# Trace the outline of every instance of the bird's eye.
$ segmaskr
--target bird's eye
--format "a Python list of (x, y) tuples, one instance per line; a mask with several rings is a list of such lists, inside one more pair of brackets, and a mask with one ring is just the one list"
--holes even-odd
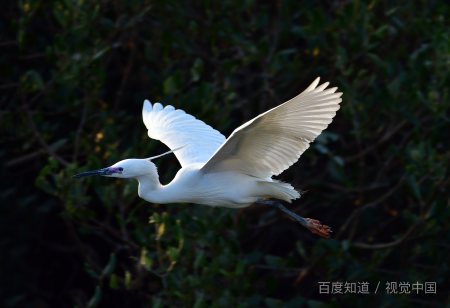
[(122, 167), (119, 167), (118, 169), (121, 173), (124, 169)]

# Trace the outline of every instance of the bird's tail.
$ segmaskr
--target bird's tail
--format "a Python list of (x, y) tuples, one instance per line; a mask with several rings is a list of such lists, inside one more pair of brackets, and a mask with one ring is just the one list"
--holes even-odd
[(294, 200), (300, 198), (301, 194), (305, 192), (298, 190), (296, 190), (291, 184), (276, 180), (272, 179), (272, 182), (264, 182), (264, 184), (272, 186), (272, 188), (275, 188), (276, 195), (273, 196), (277, 198), (286, 201), (290, 203)]

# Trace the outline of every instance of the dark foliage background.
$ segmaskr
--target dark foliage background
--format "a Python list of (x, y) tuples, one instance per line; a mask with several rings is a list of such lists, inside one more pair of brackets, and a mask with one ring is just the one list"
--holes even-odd
[[(412, 307), (423, 306), (442, 307), (450, 305), (449, 256), (450, 227), (449, 158), (450, 6), (444, 1), (358, 1), (296, 1), (292, 0), (264, 1), (56, 0), (3, 1), (0, 13), (0, 125), (1, 129), (0, 278), (0, 307), (15, 307)], [(150, 157), (168, 149), (160, 142), (148, 139), (140, 117), (144, 98), (179, 107), (229, 136), (235, 127), (301, 92), (318, 76), (344, 91), (342, 106), (331, 125), (281, 178), (308, 193), (288, 207), (300, 215), (320, 220), (334, 229), (333, 241), (319, 238), (282, 214), (258, 204), (242, 210), (217, 209), (191, 204), (150, 205), (137, 197), (137, 182), (103, 179), (71, 180), (74, 173), (105, 167), (127, 157)], [(386, 282), (436, 282), (437, 293), (386, 294)], [(319, 282), (369, 283), (368, 294), (319, 294)], [(180, 167), (173, 154), (157, 160), (162, 184), (170, 182)]]

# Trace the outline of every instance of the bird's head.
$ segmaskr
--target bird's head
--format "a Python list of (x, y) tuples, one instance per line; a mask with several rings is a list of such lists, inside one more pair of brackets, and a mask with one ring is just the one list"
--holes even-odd
[(72, 176), (72, 178), (77, 178), (93, 176), (101, 176), (121, 178), (138, 178), (142, 176), (149, 175), (156, 175), (156, 179), (158, 176), (156, 165), (150, 160), (160, 157), (178, 150), (183, 148), (189, 144), (186, 145), (167, 152), (160, 155), (144, 159), (126, 159), (116, 163), (110, 167), (97, 170), (93, 171), (89, 171)]
[(97, 170), (91, 171), (86, 172), (72, 176), (73, 178), (77, 178), (93, 176), (101, 176), (121, 178), (137, 178), (145, 175), (152, 174), (157, 174), (157, 170), (155, 164), (148, 159), (127, 159), (119, 162), (109, 167)]

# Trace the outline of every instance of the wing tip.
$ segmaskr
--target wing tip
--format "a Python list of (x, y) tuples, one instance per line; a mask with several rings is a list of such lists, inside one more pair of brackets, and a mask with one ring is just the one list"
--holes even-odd
[(315, 89), (315, 92), (320, 92), (324, 90), (330, 83), (331, 82), (326, 82), (324, 83)]
[(309, 92), (315, 89), (319, 83), (320, 81), (320, 77), (317, 77), (313, 82), (304, 92)]
[(158, 102), (154, 104), (153, 107), (153, 111), (159, 111), (164, 109), (162, 104)]
[[(327, 89), (330, 93), (335, 93), (337, 91), (338, 87), (335, 87)], [(338, 94), (337, 92), (336, 94)]]
[(142, 112), (143, 121), (145, 125), (147, 124), (146, 121), (146, 119), (148, 115), (152, 110), (152, 105), (149, 100), (145, 99), (144, 102)]
[(152, 105), (150, 101), (147, 99), (145, 99), (144, 102), (143, 109), (145, 110), (149, 110), (149, 112), (152, 108)]

